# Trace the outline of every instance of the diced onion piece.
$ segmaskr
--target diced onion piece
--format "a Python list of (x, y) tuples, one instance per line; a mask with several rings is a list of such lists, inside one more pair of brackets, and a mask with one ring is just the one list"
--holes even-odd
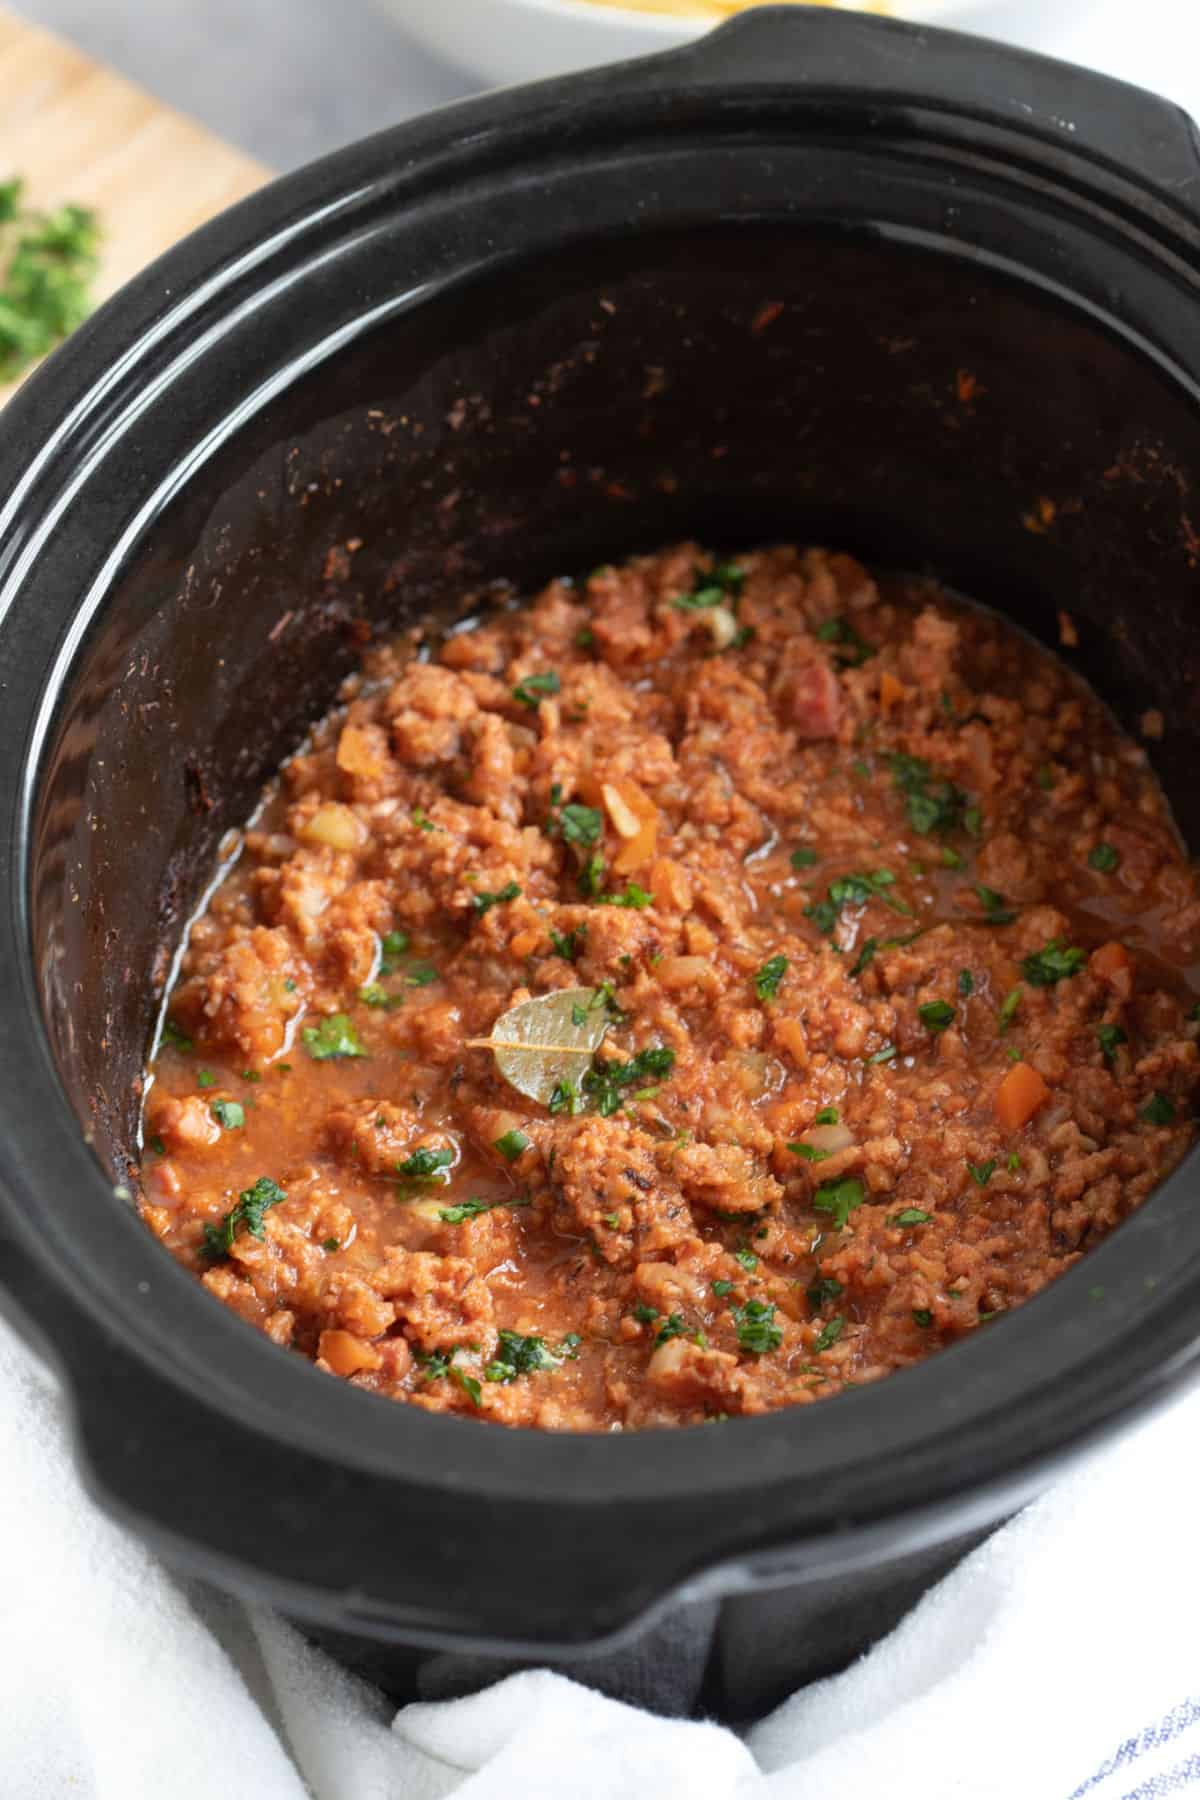
[(360, 847), (367, 837), (366, 828), (351, 808), (336, 802), (329, 802), (318, 807), (310, 819), (295, 834), (306, 842), (317, 843), (337, 850), (351, 851)]
[(1018, 1062), (1006, 1073), (996, 1093), (995, 1109), (997, 1119), (1003, 1130), (1014, 1131), (1022, 1128), (1050, 1097), (1050, 1090), (1038, 1071), (1027, 1063)]
[(377, 1370), (382, 1364), (382, 1358), (375, 1347), (345, 1330), (324, 1330), (319, 1337), (318, 1356), (339, 1376), (348, 1377), (365, 1370)]
[(622, 797), (618, 788), (614, 784), (604, 783), (601, 790), (605, 808), (614, 827), (622, 838), (629, 839), (636, 837), (641, 827), (641, 821), (639, 817)]
[(684, 913), (690, 910), (693, 897), (691, 882), (687, 872), (681, 864), (669, 858), (662, 857), (655, 860), (650, 872), (650, 887), (656, 906), (663, 909)]
[(719, 606), (706, 610), (702, 615), (712, 637), (715, 649), (722, 650), (729, 647), (737, 636), (739, 627), (735, 616), (727, 607)]
[[(658, 810), (654, 803), (638, 784), (629, 780), (603, 784), (602, 793), (606, 810), (617, 832), (624, 840), (611, 864), (616, 875), (627, 875), (649, 862), (655, 853), (657, 838)], [(631, 823), (635, 826), (632, 834), (628, 828)]]
[(843, 1123), (826, 1125), (816, 1125), (801, 1135), (801, 1141), (814, 1149), (819, 1150), (831, 1155), (851, 1147), (855, 1141), (852, 1131)]

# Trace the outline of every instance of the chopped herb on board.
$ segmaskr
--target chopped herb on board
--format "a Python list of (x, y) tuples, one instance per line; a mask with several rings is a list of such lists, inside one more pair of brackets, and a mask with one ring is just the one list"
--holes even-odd
[(348, 1016), (344, 1013), (338, 1013), (322, 1019), (318, 1026), (307, 1026), (302, 1029), (302, 1040), (311, 1057), (320, 1061), (337, 1059), (366, 1057), (368, 1053), (360, 1041)]
[(241, 1192), (234, 1207), (227, 1212), (219, 1226), (205, 1224), (201, 1249), (203, 1254), (212, 1259), (218, 1259), (229, 1255), (239, 1230), (243, 1228), (258, 1240), (264, 1238), (264, 1222), (266, 1210), (286, 1199), (285, 1191), (269, 1177), (258, 1177), (251, 1187)]
[(96, 214), (77, 205), (64, 205), (46, 213), (22, 205), (24, 181), (17, 178), (0, 183), (0, 384), (14, 381), (34, 361), (46, 354), (81, 323), (91, 310), (90, 286), (96, 271), (100, 232)]

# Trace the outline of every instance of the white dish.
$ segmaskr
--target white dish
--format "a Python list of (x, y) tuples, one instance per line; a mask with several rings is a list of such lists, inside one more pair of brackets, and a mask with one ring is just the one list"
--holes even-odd
[[(378, 0), (412, 35), (437, 54), (483, 78), (490, 85), (504, 85), (549, 77), (686, 44), (724, 21), (714, 14), (672, 14), (610, 5), (601, 0)], [(911, 21), (969, 28), (973, 15), (997, 13), (996, 0), (897, 0), (888, 10)], [(1073, 0), (1052, 0), (1055, 5), (1069, 9)], [(846, 4), (842, 10), (868, 10)]]

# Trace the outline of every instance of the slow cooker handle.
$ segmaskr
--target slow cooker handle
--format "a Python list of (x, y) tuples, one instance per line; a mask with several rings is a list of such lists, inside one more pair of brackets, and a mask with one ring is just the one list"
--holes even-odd
[(787, 86), (888, 109), (910, 105), (1019, 131), (1103, 163), (1119, 173), (1136, 175), (1200, 217), (1200, 132), (1183, 109), (1154, 93), (1085, 69), (967, 34), (863, 15), (786, 5), (750, 9), (692, 44), (643, 63), (657, 87), (719, 86), (723, 91)]

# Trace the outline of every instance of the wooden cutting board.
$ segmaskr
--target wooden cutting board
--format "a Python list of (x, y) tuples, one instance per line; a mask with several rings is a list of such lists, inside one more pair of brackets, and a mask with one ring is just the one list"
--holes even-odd
[[(0, 179), (22, 174), (27, 180), (27, 199), (40, 207), (76, 201), (97, 211), (104, 231), (101, 266), (93, 293), (99, 302), (172, 243), (267, 179), (268, 170), (52, 35), (21, 20), (0, 5)], [(0, 404), (13, 389), (0, 386)]]

